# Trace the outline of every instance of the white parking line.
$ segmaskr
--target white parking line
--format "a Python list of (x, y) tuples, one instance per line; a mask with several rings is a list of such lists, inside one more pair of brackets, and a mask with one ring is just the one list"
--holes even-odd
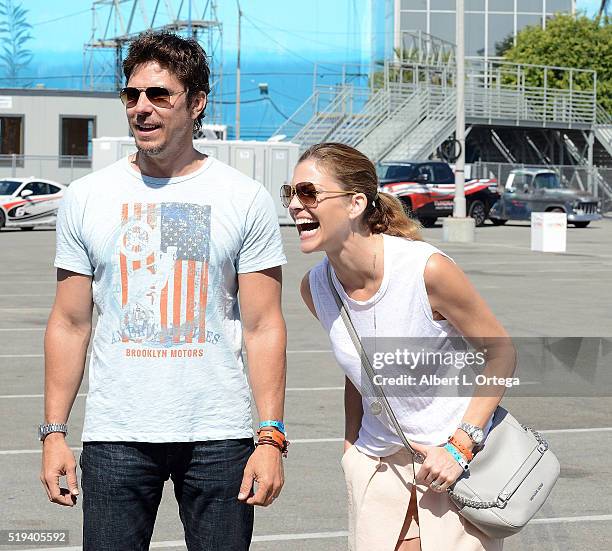
[(32, 331), (43, 331), (47, 328), (45, 327), (29, 327), (25, 328), (0, 328), (0, 332), (13, 332)]
[(23, 283), (56, 283), (55, 274), (47, 279), (32, 280), (28, 280), (16, 279), (14, 280), (0, 279), (0, 284), (4, 284), (4, 283), (8, 284)]
[[(306, 392), (327, 391), (331, 391), (344, 390), (344, 386), (339, 386), (335, 387), (287, 387), (285, 392)], [(42, 394), (8, 394), (6, 395), (0, 395), (0, 399), (21, 399), (42, 398), (45, 396)], [(75, 397), (84, 397), (88, 395), (85, 393), (78, 393)]]
[[(538, 431), (543, 434), (564, 434), (581, 433), (604, 432), (608, 432), (612, 431), (612, 427), (600, 427), (596, 428), (559, 429)], [(328, 438), (313, 438), (291, 439), (291, 444), (333, 443), (343, 442), (345, 438), (337, 437), (330, 437)], [(35, 449), (9, 450), (0, 450), (0, 455), (40, 454), (42, 450), (39, 448)], [(82, 447), (72, 447), (72, 451), (81, 451)]]
[[(344, 538), (348, 536), (348, 531), (336, 531), (332, 532), (295, 533), (263, 535), (255, 535), (252, 539), (252, 543), (278, 541), (287, 541), (340, 538)], [(612, 514), (597, 515), (570, 517), (539, 518), (531, 520), (530, 525), (540, 525), (564, 523), (568, 522), (572, 523), (589, 522), (605, 522), (612, 521)], [(185, 540), (169, 540), (165, 541), (151, 542), (150, 548), (186, 548)], [(71, 547), (29, 548), (22, 551), (81, 551), (83, 546), (72, 546)]]
[(0, 358), (43, 358), (45, 354), (0, 354)]
[[(0, 358), (40, 358), (44, 357), (44, 354), (0, 354)], [(287, 350), (287, 354), (314, 354), (331, 353), (331, 350), (318, 349), (320, 350)]]
[(42, 311), (49, 312), (50, 308), (50, 307), (46, 306), (48, 307), (28, 307), (6, 308), (0, 308), (1, 313), (2, 312), (28, 312), (32, 311), (33, 312)]
[(10, 297), (8, 298), (17, 297), (53, 297), (56, 295), (54, 294), (34, 294), (31, 293), (27, 294), (0, 294), (0, 297)]

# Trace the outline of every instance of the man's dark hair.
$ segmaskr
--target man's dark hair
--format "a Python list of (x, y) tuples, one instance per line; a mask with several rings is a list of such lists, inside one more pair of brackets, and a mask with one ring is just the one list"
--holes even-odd
[[(148, 31), (138, 36), (129, 46), (128, 54), (123, 63), (123, 69), (127, 84), (132, 73), (138, 66), (150, 62), (155, 62), (175, 75), (188, 90), (187, 99), (187, 105), (191, 105), (198, 92), (204, 92), (208, 96), (210, 90), (209, 83), (210, 72), (205, 51), (195, 39), (186, 39), (176, 34), (164, 31), (158, 32)], [(204, 109), (194, 122), (194, 131), (200, 130), (204, 113)]]

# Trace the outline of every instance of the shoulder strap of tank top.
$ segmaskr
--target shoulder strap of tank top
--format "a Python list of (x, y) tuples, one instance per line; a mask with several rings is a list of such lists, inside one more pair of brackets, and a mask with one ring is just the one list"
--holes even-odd
[(327, 270), (327, 277), (332, 295), (333, 295), (339, 310), (341, 316), (361, 361), (363, 371), (366, 372), (375, 400), (370, 404), (371, 410), (374, 415), (379, 415), (384, 408), (397, 434), (400, 438), (403, 444), (412, 454), (415, 461), (420, 462), (424, 461), (424, 456), (412, 447), (401, 428), (382, 388), (374, 382), (375, 374), (369, 358), (365, 351), (347, 310), (337, 291), (333, 282), (331, 270), (331, 265), (328, 261)]

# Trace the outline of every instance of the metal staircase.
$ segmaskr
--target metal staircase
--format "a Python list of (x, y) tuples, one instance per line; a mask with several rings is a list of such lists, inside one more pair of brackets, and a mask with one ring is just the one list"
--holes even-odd
[(337, 87), (332, 87), (328, 90), (326, 90), (327, 94), (323, 95), (321, 90), (315, 92), (315, 96), (314, 100), (318, 107), (315, 111), (315, 115), (311, 118), (305, 126), (298, 131), (294, 138), (295, 141), (301, 144), (304, 149), (316, 143), (327, 141), (328, 136), (345, 121), (345, 120), (352, 112), (353, 90), (353, 86), (349, 85), (342, 85)]
[(391, 86), (373, 91), (361, 112), (355, 113), (329, 137), (330, 141), (340, 142), (355, 147), (376, 128), (386, 120), (394, 116), (395, 112), (414, 91), (413, 87), (403, 86)]
[[(569, 153), (574, 161), (577, 165), (588, 169), (589, 165), (587, 160), (567, 134), (563, 134), (563, 138), (566, 149)], [(599, 191), (603, 193), (607, 200), (612, 200), (612, 187), (595, 168), (593, 168), (592, 175)]]
[(374, 162), (380, 161), (389, 150), (412, 128), (417, 125), (422, 116), (423, 105), (426, 100), (428, 92), (426, 88), (406, 88), (411, 91), (393, 112), (390, 117), (369, 132), (355, 147), (367, 156)]
[[(312, 95), (277, 132), (291, 138), (303, 148), (320, 141), (336, 141), (356, 147), (373, 161), (426, 159), (435, 154), (441, 143), (454, 134), (456, 123), (456, 71), (453, 45), (417, 31), (404, 37), (394, 60), (387, 60), (368, 76), (368, 86), (357, 87), (346, 83), (343, 72), (342, 86), (317, 88)], [(492, 152), (509, 163), (524, 163), (527, 156), (542, 167), (551, 163), (555, 152), (539, 139), (537, 132), (529, 135), (529, 129), (538, 129), (542, 132), (565, 134), (564, 139), (558, 138), (558, 144), (576, 162), (578, 177), (596, 183), (602, 197), (612, 204), (612, 184), (608, 170), (599, 172), (589, 164), (581, 143), (584, 133), (592, 131), (602, 146), (595, 150), (612, 155), (612, 117), (596, 103), (596, 73), (592, 70), (517, 64), (497, 60), (473, 59), (467, 61), (465, 75), (465, 117), (468, 128), (486, 136), (484, 144), (490, 143)], [(520, 142), (512, 141), (514, 131), (525, 133)]]
[(404, 129), (399, 138), (388, 148), (384, 152), (381, 159), (393, 160), (406, 159), (421, 159), (429, 157), (438, 147), (447, 138), (454, 132), (456, 123), (456, 96), (454, 88), (428, 87), (421, 92), (419, 107), (421, 108), (420, 115), (414, 124)]
[(596, 123), (594, 126), (594, 134), (597, 139), (604, 147), (610, 156), (612, 156), (612, 117), (599, 103), (596, 107)]

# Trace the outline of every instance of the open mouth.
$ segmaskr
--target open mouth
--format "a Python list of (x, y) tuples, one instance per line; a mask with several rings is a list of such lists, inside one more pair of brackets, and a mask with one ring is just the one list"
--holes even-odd
[(301, 218), (296, 218), (296, 227), (299, 234), (301, 238), (305, 238), (313, 236), (317, 232), (320, 225), (317, 221), (311, 219)]
[(136, 123), (135, 126), (138, 131), (142, 133), (150, 133), (162, 127), (160, 126), (162, 125), (152, 124), (140, 124)]

